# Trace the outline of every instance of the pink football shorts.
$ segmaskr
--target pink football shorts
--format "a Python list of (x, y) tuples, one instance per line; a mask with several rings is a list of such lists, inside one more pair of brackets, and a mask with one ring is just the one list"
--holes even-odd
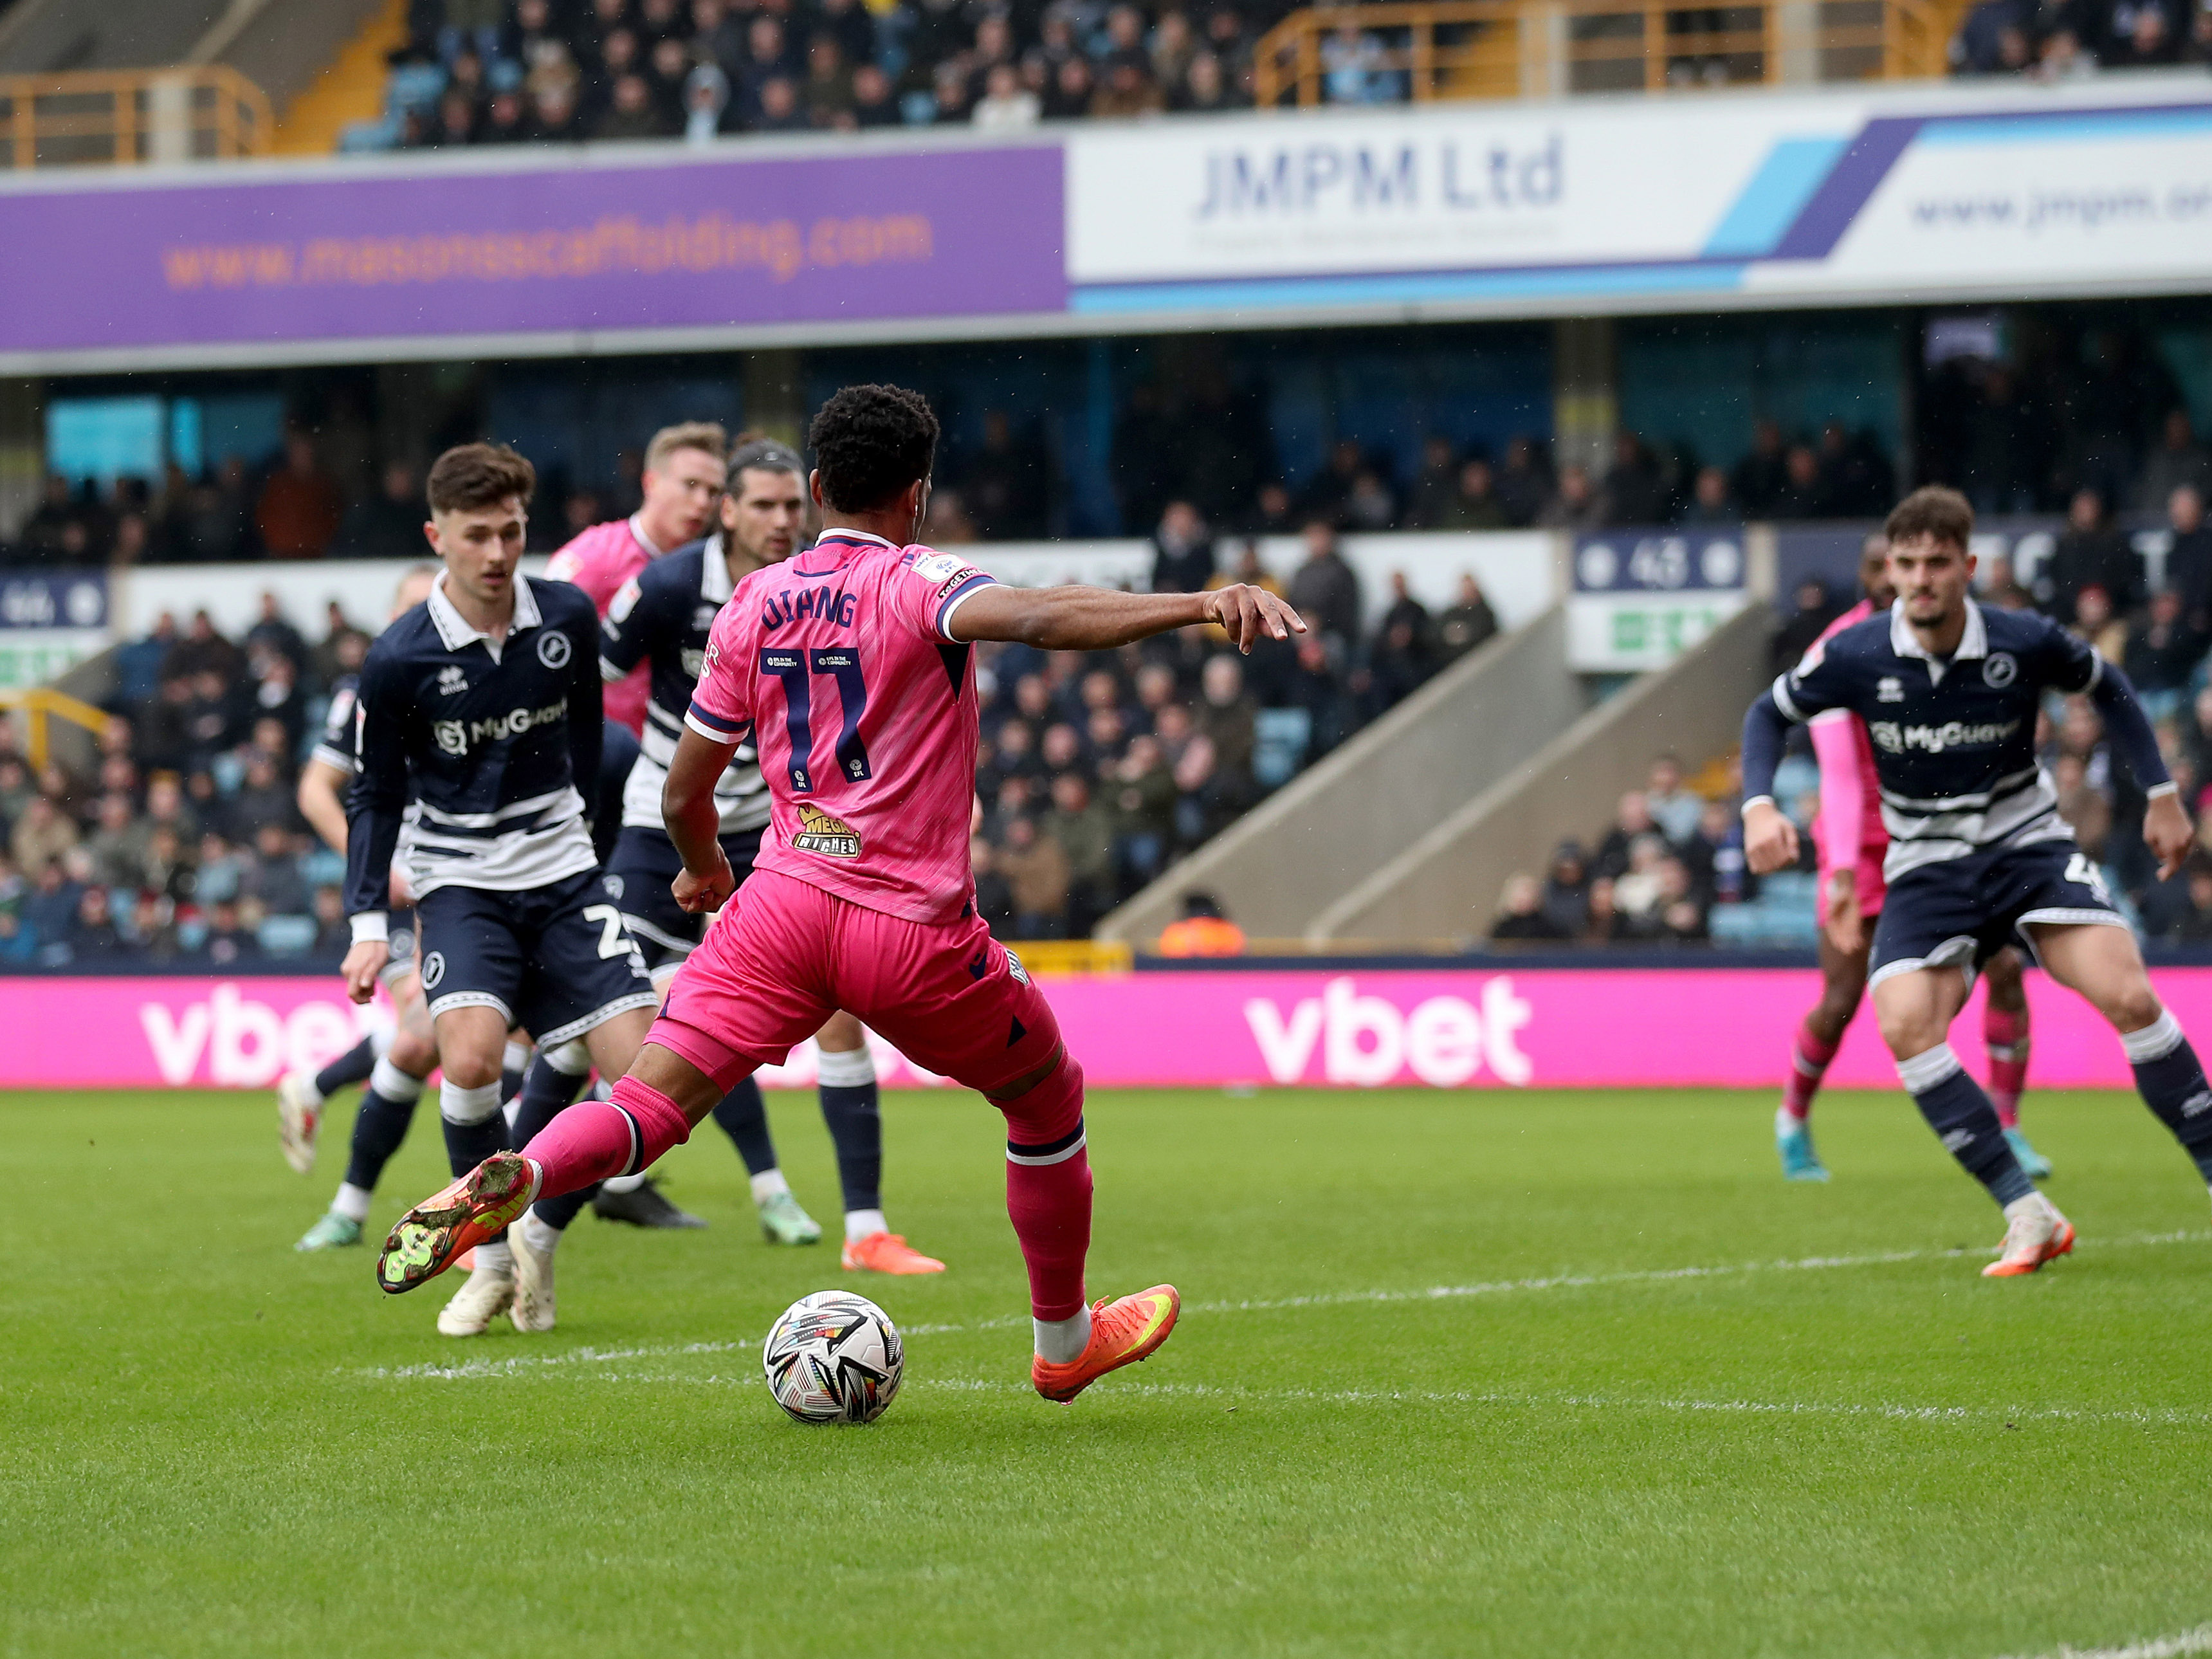
[(757, 869), (724, 908), (676, 977), (647, 1040), (681, 1055), (726, 1090), (762, 1065), (780, 1063), (839, 1009), (849, 1012), (917, 1065), (989, 1096), (1040, 1066), (1061, 1041), (1054, 1012), (1025, 970), (972, 911), (950, 924), (918, 923), (872, 910), (780, 872)]

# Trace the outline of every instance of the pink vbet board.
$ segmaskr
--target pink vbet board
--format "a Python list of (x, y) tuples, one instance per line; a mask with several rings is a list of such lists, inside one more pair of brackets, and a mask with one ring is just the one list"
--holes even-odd
[[(1769, 1087), (1778, 1088), (1792, 1029), (1819, 992), (1811, 969), (1512, 969), (1166, 972), (1044, 981), (1068, 1040), (1094, 1086)], [(320, 1065), (383, 1015), (347, 1005), (335, 980), (280, 977), (59, 979), (0, 977), (0, 1087), (270, 1087), (289, 1066)], [(2033, 1087), (2130, 1087), (2130, 1078), (2117, 1040), (2081, 1000), (2032, 973)], [(1832, 1086), (1895, 1088), (1895, 1076), (1868, 1011), (1861, 1012), (1828, 1075)], [(2212, 1038), (2212, 968), (2154, 970), (2159, 992), (2200, 1043)], [(811, 1085), (811, 1045), (762, 1075), (769, 1087)], [(1969, 1069), (1983, 1068), (1978, 996), (1953, 1033)], [(878, 1074), (892, 1086), (939, 1083), (879, 1044)]]

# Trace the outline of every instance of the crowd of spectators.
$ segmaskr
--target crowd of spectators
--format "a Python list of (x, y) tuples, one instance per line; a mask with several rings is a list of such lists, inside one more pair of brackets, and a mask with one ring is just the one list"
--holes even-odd
[[(1277, 0), (1211, 0), (1187, 9), (1078, 0), (974, 6), (964, 0), (414, 0), (409, 42), (394, 58), (392, 125), (380, 135), (405, 148), (680, 137), (702, 143), (726, 135), (957, 124), (1000, 129), (1056, 119), (1246, 107), (1252, 102), (1252, 49), (1258, 34), (1291, 9)], [(1352, 64), (1338, 76), (1340, 92), (1353, 91)]]
[(1054, 939), (1086, 937), (1097, 919), (1290, 778), (1497, 631), (1498, 622), (1473, 575), (1463, 576), (1456, 604), (1435, 614), (1409, 594), (1401, 575), (1377, 614), (1328, 525), (1310, 526), (1303, 558), (1285, 582), (1263, 569), (1250, 543), (1216, 544), (1186, 503), (1172, 507), (1156, 539), (1155, 591), (1199, 592), (1232, 580), (1254, 582), (1290, 599), (1313, 629), (1291, 643), (1261, 640), (1247, 657), (1236, 653), (1218, 629), (1187, 629), (1109, 653), (1043, 653), (1015, 644), (978, 647), (981, 728), (973, 849), (980, 908), (1003, 938)]
[(0, 967), (179, 963), (230, 969), (273, 956), (338, 959), (349, 939), (340, 901), (341, 864), (308, 835), (295, 805), (298, 769), (314, 738), (329, 684), (358, 670), (369, 639), (332, 606), (320, 641), (310, 642), (266, 595), (261, 617), (240, 641), (227, 639), (202, 611), (181, 625), (165, 613), (150, 635), (120, 647), (118, 690), (89, 766), (75, 771), (52, 758), (33, 770), (12, 720), (0, 720)]
[(1953, 72), (1961, 76), (2017, 76), (2048, 80), (2071, 79), (2099, 70), (2212, 64), (2212, 14), (2184, 0), (1980, 0), (1966, 16), (1948, 50)]
[[(975, 855), (981, 909), (1005, 938), (1080, 938), (1110, 907), (1498, 629), (1471, 574), (1454, 605), (1435, 615), (1408, 593), (1401, 575), (1376, 612), (1331, 530), (1317, 523), (1286, 583), (1264, 571), (1249, 542), (1231, 549), (1164, 526), (1153, 574), (1158, 588), (1194, 592), (1232, 580), (1255, 581), (1288, 597), (1315, 625), (1294, 644), (1263, 641), (1244, 658), (1215, 629), (1187, 630), (1112, 653), (1046, 653), (1016, 646), (978, 647), (982, 722)], [(0, 967), (70, 967), (152, 962), (224, 967), (280, 957), (335, 962), (348, 944), (337, 859), (309, 836), (295, 805), (298, 769), (315, 739), (330, 686), (358, 670), (370, 638), (332, 605), (313, 645), (268, 594), (259, 618), (240, 641), (225, 638), (204, 611), (180, 623), (172, 616), (118, 652), (117, 694), (89, 768), (31, 767), (14, 723), (0, 718)]]

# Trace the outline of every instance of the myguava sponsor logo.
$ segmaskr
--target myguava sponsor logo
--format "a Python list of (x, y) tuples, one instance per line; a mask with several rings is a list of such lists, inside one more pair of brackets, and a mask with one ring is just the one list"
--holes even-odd
[(1322, 1082), (1372, 1087), (1399, 1081), (1406, 1076), (1440, 1088), (1469, 1084), (1485, 1072), (1507, 1085), (1524, 1085), (1534, 1080), (1534, 1065), (1519, 1046), (1518, 1036), (1534, 1019), (1534, 1006), (1516, 993), (1510, 976), (1498, 975), (1482, 983), (1473, 1000), (1447, 994), (1429, 997), (1403, 1011), (1391, 998), (1360, 993), (1349, 975), (1328, 981), (1319, 996), (1302, 999), (1285, 1010), (1272, 999), (1256, 996), (1246, 1001), (1243, 1012), (1272, 1080), (1284, 1085), (1307, 1080), (1317, 1057)]

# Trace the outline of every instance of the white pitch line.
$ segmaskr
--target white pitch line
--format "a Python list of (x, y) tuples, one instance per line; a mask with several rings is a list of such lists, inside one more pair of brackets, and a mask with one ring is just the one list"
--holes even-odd
[(2118, 1647), (2085, 1650), (2063, 1645), (2053, 1653), (2039, 1656), (2036, 1659), (2183, 1659), (2184, 1656), (2212, 1653), (2212, 1623), (2176, 1634)]
[[(1423, 1288), (1328, 1292), (1285, 1298), (1224, 1300), (1185, 1304), (1184, 1313), (1203, 1315), (1296, 1310), (1314, 1307), (1414, 1303), (1638, 1284), (1663, 1284), (1778, 1273), (1820, 1272), (1996, 1255), (1995, 1249), (1966, 1251), (1922, 1249), (1600, 1273), (1563, 1274)], [(624, 1359), (752, 1350), (756, 1344), (721, 1341), (604, 1349), (583, 1348), (552, 1354), (338, 1370), (367, 1379), (466, 1380), (532, 1374), (544, 1368), (598, 1364)], [(2154, 1247), (2212, 1240), (2212, 1232), (2179, 1231), (2136, 1235), (2081, 1244), (2080, 1249)], [(963, 1323), (902, 1325), (904, 1337), (966, 1334), (1028, 1325), (1026, 1317), (1000, 1317)]]

